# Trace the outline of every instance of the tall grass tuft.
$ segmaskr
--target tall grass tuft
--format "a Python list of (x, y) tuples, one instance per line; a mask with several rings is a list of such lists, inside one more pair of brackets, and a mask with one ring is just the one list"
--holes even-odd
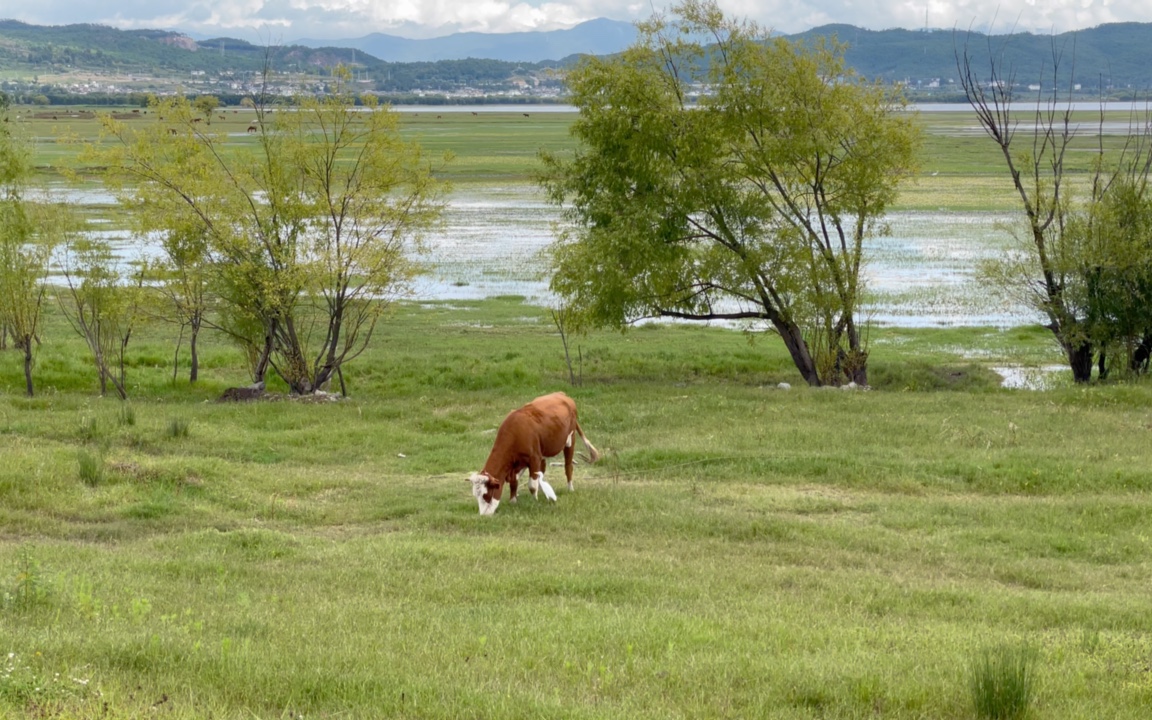
[(81, 422), (79, 433), (82, 440), (89, 441), (93, 441), (100, 438), (100, 424), (98, 418), (94, 416), (87, 416)]
[(167, 432), (168, 437), (173, 439), (186, 438), (190, 436), (190, 421), (184, 418), (171, 418), (168, 423)]
[(1035, 693), (1036, 651), (1027, 645), (1002, 645), (991, 648), (984, 648), (974, 659), (970, 666), (969, 687), (976, 716), (990, 720), (1020, 720), (1027, 717)]
[(85, 449), (78, 452), (78, 458), (79, 476), (84, 483), (91, 487), (95, 487), (103, 482), (105, 469), (103, 457), (98, 454), (89, 452)]
[(131, 404), (123, 403), (120, 408), (118, 416), (119, 423), (124, 426), (134, 426), (136, 423), (136, 413), (134, 408)]

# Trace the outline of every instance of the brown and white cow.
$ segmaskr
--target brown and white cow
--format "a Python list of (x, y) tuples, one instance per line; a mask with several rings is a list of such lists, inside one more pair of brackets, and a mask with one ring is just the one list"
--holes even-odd
[(589, 452), (588, 462), (595, 462), (600, 455), (587, 439), (579, 425), (574, 401), (563, 392), (556, 392), (536, 399), (509, 414), (499, 427), (493, 447), (483, 469), (469, 477), (481, 515), (492, 515), (498, 507), (505, 483), (510, 487), (510, 501), (515, 503), (519, 474), (525, 469), (529, 470), (530, 492), (535, 498), (539, 488), (552, 501), (557, 498), (550, 485), (544, 479), (547, 459), (563, 452), (568, 489), (573, 490), (572, 478), (573, 474), (574, 438), (578, 434)]

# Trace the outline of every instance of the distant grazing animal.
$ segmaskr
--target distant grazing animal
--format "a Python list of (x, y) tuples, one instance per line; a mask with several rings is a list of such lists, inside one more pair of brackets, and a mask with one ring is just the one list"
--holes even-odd
[(251, 134), (252, 133), (256, 133), (258, 130), (257, 126), (253, 125), (251, 125), (247, 128), (247, 132)]
[(526, 117), (530, 117), (529, 113), (523, 113), (523, 116)]
[(573, 490), (573, 473), (574, 439), (577, 434), (588, 450), (587, 462), (592, 463), (599, 459), (599, 453), (587, 439), (578, 422), (576, 406), (573, 400), (562, 392), (556, 392), (536, 399), (509, 414), (498, 429), (492, 450), (482, 470), (469, 477), (481, 515), (492, 515), (499, 505), (504, 484), (510, 485), (510, 502), (516, 502), (518, 476), (526, 468), (529, 472), (531, 494), (536, 498), (538, 488), (551, 500), (556, 499), (551, 487), (544, 479), (547, 458), (563, 453), (569, 492)]

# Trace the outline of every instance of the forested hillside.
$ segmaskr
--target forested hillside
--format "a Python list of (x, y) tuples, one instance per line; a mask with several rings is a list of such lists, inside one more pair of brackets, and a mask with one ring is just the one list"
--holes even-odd
[[(261, 46), (228, 37), (196, 41), (177, 32), (156, 30), (120, 30), (98, 25), (38, 26), (0, 20), (0, 76), (8, 80), (1, 89), (17, 97), (50, 96), (54, 103), (63, 94), (88, 92), (63, 84), (59, 78), (118, 75), (120, 84), (113, 92), (152, 92), (194, 79), (214, 86), (215, 94), (245, 93), (267, 63), (276, 73), (290, 75), (298, 88), (302, 77), (320, 84), (336, 64), (348, 65), (364, 88), (387, 94), (483, 96), (489, 94), (519, 94), (540, 99), (559, 96), (563, 85), (555, 70), (575, 63), (577, 54), (537, 63), (513, 62), (472, 57), (424, 62), (386, 62), (352, 47)], [(1054, 54), (1062, 56), (1062, 86), (1067, 83), (1067, 72), (1075, 68), (1075, 80), (1087, 95), (1133, 96), (1152, 86), (1152, 64), (1148, 63), (1148, 48), (1152, 46), (1152, 23), (1118, 23), (1054, 36), (1019, 34), (990, 36), (958, 30), (867, 30), (847, 25), (828, 25), (791, 37), (808, 41), (833, 37), (847, 45), (846, 61), (865, 77), (905, 83), (913, 92), (952, 100), (957, 91), (956, 54), (967, 47), (978, 68), (986, 65), (990, 55), (1002, 56), (1017, 84), (1050, 86)], [(39, 85), (43, 78), (54, 78), (55, 85)]]
[(149, 30), (120, 30), (100, 25), (34, 26), (10, 20), (0, 22), (0, 72), (11, 79), (77, 74), (115, 75), (185, 81), (194, 76), (245, 78), (261, 73), (266, 63), (276, 72), (323, 77), (337, 64), (349, 65), (358, 79), (382, 92), (409, 92), (419, 89), (447, 93), (465, 87), (511, 87), (518, 82), (538, 85), (558, 62), (527, 63), (480, 59), (409, 63), (387, 63), (354, 48), (313, 48), (297, 45), (266, 47), (231, 38), (217, 38), (199, 41), (171, 31)]
[(949, 79), (957, 79), (956, 52), (963, 53), (966, 45), (972, 58), (986, 66), (990, 53), (1000, 57), (1015, 71), (1016, 82), (1050, 85), (1054, 53), (1062, 54), (1061, 68), (1070, 73), (1075, 65), (1075, 80), (1086, 88), (1127, 88), (1144, 90), (1152, 86), (1152, 66), (1147, 48), (1152, 47), (1152, 23), (1115, 23), (1077, 32), (1054, 35), (1036, 35), (1025, 33), (989, 36), (963, 30), (912, 31), (900, 29), (872, 31), (848, 25), (826, 25), (795, 36), (810, 41), (823, 37), (834, 37), (847, 44), (846, 62), (867, 77), (895, 81), (921, 82), (936, 78), (946, 86)]

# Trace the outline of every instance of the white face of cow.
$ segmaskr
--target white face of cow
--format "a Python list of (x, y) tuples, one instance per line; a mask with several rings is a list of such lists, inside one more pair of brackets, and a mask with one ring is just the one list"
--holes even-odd
[[(491, 497), (488, 488), (489, 477), (481, 473), (477, 473), (470, 476), (469, 480), (472, 484), (473, 493), (477, 500), (480, 515), (490, 515), (494, 514), (500, 502), (499, 500)], [(485, 500), (486, 494), (491, 500)]]

